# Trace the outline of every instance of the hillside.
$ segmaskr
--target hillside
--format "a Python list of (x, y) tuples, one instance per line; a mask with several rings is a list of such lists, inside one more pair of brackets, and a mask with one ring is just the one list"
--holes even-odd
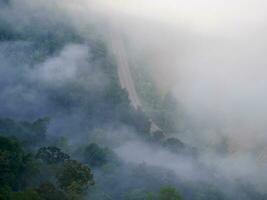
[[(84, 10), (83, 1), (78, 5), (69, 1), (53, 1), (12, 0), (8, 1), (0, 0), (0, 149), (0, 200), (106, 200), (248, 200), (262, 200), (267, 198), (266, 193), (261, 191), (247, 179), (237, 177), (229, 180), (222, 169), (226, 161), (217, 158), (226, 158), (227, 141), (217, 145), (217, 154), (203, 154), (199, 148), (181, 140), (180, 135), (186, 135), (189, 130), (182, 126), (178, 118), (184, 112), (178, 109), (176, 100), (170, 93), (163, 98), (161, 98), (153, 82), (140, 66), (134, 66), (125, 46), (123, 37), (104, 22), (101, 11), (93, 12), (93, 4)], [(210, 161), (218, 159), (215, 165)]]

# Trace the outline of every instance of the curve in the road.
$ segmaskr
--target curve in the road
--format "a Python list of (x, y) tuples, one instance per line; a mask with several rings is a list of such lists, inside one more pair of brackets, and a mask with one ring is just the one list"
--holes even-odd
[[(135, 109), (141, 109), (142, 111), (142, 105), (139, 97), (135, 88), (135, 85), (131, 74), (130, 67), (126, 53), (122, 38), (118, 32), (112, 31), (111, 36), (111, 47), (116, 60), (119, 79), (121, 87), (127, 91), (129, 96), (129, 99), (132, 105)], [(153, 133), (157, 131), (161, 131), (163, 134), (163, 132), (152, 119), (149, 119), (151, 126), (150, 132)]]

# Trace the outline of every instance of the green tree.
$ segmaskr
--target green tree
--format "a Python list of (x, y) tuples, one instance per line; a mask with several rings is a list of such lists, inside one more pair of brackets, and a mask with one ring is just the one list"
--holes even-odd
[(66, 160), (64, 163), (62, 168), (57, 175), (58, 181), (59, 186), (65, 191), (69, 194), (82, 194), (89, 186), (94, 184), (93, 175), (91, 172), (91, 169), (87, 166), (75, 160)]
[(107, 163), (108, 159), (108, 149), (104, 148), (102, 148), (98, 145), (94, 143), (91, 143), (90, 145), (85, 148), (84, 153), (84, 158), (85, 160), (90, 166), (95, 167), (99, 167)]
[(58, 148), (53, 146), (48, 146), (50, 147), (43, 147), (39, 149), (36, 155), (36, 158), (41, 160), (48, 164), (55, 164), (62, 163), (70, 158), (70, 156), (64, 153)]
[(48, 182), (46, 183), (44, 183), (39, 186), (36, 190), (42, 199), (43, 198), (45, 200), (68, 200), (67, 196), (62, 191), (57, 189), (54, 185)]
[(41, 197), (34, 189), (28, 189), (30, 190), (26, 190), (21, 192), (16, 192), (12, 193), (11, 198), (10, 200), (46, 200), (42, 198)]
[(11, 199), (12, 191), (10, 187), (6, 185), (1, 187), (0, 188), (0, 200), (10, 200)]
[(6, 118), (4, 119), (0, 119), (0, 135), (4, 136), (13, 137), (17, 138), (18, 139), (24, 144), (28, 146), (33, 146), (39, 143), (43, 143), (45, 140), (46, 136), (46, 132), (47, 126), (49, 122), (49, 118), (42, 118), (37, 120), (33, 122), (28, 122), (26, 121), (22, 122), (18, 122), (11, 119)]
[(30, 183), (35, 177), (35, 176), (39, 171), (38, 165), (32, 155), (26, 154), (17, 140), (4, 137), (0, 136), (0, 199), (11, 199), (10, 195), (12, 194), (12, 190), (20, 190), (25, 189), (28, 183)]
[(25, 156), (23, 151), (21, 147), (17, 141), (15, 140), (3, 137), (0, 136), (0, 187), (7, 186), (14, 187), (19, 176), (23, 171), (24, 170), (25, 162)]
[(171, 187), (165, 187), (161, 189), (158, 197), (158, 200), (182, 200), (182, 199), (180, 195), (176, 190), (175, 188)]

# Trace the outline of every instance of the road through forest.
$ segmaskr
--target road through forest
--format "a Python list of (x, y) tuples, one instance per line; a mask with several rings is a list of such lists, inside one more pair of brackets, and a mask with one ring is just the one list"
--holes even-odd
[[(129, 99), (132, 105), (135, 109), (139, 109), (143, 110), (141, 102), (136, 90), (135, 86), (130, 69), (130, 64), (129, 64), (127, 56), (121, 35), (116, 31), (111, 31), (111, 45), (112, 51), (115, 57), (116, 61), (119, 79), (121, 87), (127, 91), (129, 96)], [(148, 119), (151, 123), (151, 128), (150, 132), (153, 133), (156, 131), (162, 131), (156, 124), (152, 119)]]
[[(136, 90), (134, 82), (132, 76), (130, 68), (130, 65), (128, 61), (127, 55), (121, 34), (117, 31), (111, 31), (111, 49), (113, 54), (114, 54), (117, 66), (118, 74), (121, 87), (127, 91), (129, 96), (129, 99), (132, 105), (135, 109), (138, 109), (143, 110), (141, 101)], [(166, 135), (158, 125), (150, 118), (149, 117), (149, 122), (150, 120), (151, 124), (150, 134), (152, 134), (156, 131), (161, 131), (166, 137)], [(267, 163), (267, 146), (264, 150), (257, 155), (257, 158), (259, 161)]]

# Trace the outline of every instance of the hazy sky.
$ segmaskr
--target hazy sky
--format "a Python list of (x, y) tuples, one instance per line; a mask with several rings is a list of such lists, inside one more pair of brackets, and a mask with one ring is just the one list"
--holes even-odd
[(267, 2), (262, 0), (212, 0), (163, 0), (118, 0), (116, 1), (112, 0), (98, 1), (101, 6), (105, 6), (109, 9), (114, 9), (125, 14), (154, 19), (163, 22), (169, 23), (173, 25), (178, 25), (181, 23), (188, 23), (197, 30), (207, 32), (220, 30), (221, 32), (226, 24), (234, 29), (236, 25), (240, 26), (245, 25), (248, 23), (260, 23), (264, 21), (266, 17), (265, 10)]
[(266, 93), (267, 87), (267, 59), (265, 55), (267, 48), (267, 17), (266, 10), (267, 2), (262, 0), (179, 0), (126, 0), (108, 1), (97, 1), (99, 8), (124, 16), (119, 21), (132, 46), (132, 50), (141, 55), (147, 64), (152, 66), (154, 77), (160, 89), (171, 90), (194, 119), (195, 125), (205, 129), (204, 137), (199, 133), (200, 137), (204, 140), (211, 137), (216, 128), (222, 129), (221, 134), (244, 141), (261, 142), (266, 138), (265, 127), (267, 108), (267, 97)]

